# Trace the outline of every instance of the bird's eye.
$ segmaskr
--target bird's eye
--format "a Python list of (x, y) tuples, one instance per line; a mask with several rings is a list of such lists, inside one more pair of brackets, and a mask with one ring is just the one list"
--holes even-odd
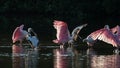
[(114, 32), (114, 34), (118, 33), (116, 32), (118, 31)]

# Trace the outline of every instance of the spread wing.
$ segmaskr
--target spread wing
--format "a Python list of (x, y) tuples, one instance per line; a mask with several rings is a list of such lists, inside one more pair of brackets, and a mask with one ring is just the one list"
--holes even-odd
[(87, 24), (82, 24), (84, 25), (81, 25), (75, 28), (72, 32), (72, 39), (76, 40), (79, 35), (78, 35), (82, 28), (87, 26)]
[(97, 39), (100, 40), (109, 44), (113, 44), (112, 45), (117, 47), (118, 44), (119, 46), (119, 42), (117, 38), (118, 37), (115, 37), (111, 31), (107, 29), (103, 29), (105, 30), (99, 35)]
[(21, 39), (25, 38), (25, 36), (26, 36), (28, 32), (24, 30), (23, 31), (24, 25), (22, 25), (18, 27), (14, 30), (12, 37), (13, 42), (15, 42)]
[(19, 36), (21, 34), (20, 29), (18, 26), (14, 31), (12, 36), (12, 40), (13, 40)]
[(97, 40), (100, 35), (104, 32), (104, 29), (101, 29), (93, 32), (89, 35), (86, 37), (89, 38), (89, 37), (92, 38), (93, 40)]

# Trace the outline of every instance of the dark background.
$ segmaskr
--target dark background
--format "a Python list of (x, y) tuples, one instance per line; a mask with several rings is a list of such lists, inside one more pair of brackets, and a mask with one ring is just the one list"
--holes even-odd
[(29, 1), (25, 0), (0, 0), (0, 34), (3, 38), (3, 34), (4, 36), (8, 36), (11, 38), (13, 32), (16, 27), (22, 24), (26, 25), (24, 29), (26, 29), (31, 26), (38, 35), (41, 40), (46, 39), (45, 37), (49, 38), (47, 39), (51, 38), (50, 40), (54, 38), (56, 33), (54, 28), (53, 27), (53, 20), (61, 20), (67, 22), (69, 28), (71, 32), (76, 26), (81, 25), (85, 23), (88, 23), (88, 26), (81, 31), (81, 36), (85, 37), (92, 32), (96, 30), (104, 27), (104, 25), (108, 24), (111, 28), (117, 25), (119, 25), (120, 21), (120, 0), (27, 0)]

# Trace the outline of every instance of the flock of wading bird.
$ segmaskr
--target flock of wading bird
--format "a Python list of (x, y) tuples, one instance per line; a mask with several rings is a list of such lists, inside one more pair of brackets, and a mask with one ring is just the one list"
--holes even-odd
[[(83, 42), (87, 42), (88, 46), (93, 46), (95, 42), (96, 44), (97, 40), (99, 40), (112, 45), (114, 47), (118, 49), (119, 49), (120, 45), (120, 26), (118, 25), (113, 28), (110, 29), (108, 25), (105, 25), (104, 28), (102, 28), (91, 33), (84, 39), (83, 40)], [(53, 40), (53, 42), (60, 45), (60, 48), (64, 48), (64, 47), (66, 43), (70, 46), (73, 46), (74, 43), (77, 39), (78, 38), (82, 39), (79, 35), (79, 34), (81, 30), (82, 29), (88, 25), (86, 24), (85, 24), (78, 26), (74, 29), (73, 30), (71, 34), (70, 34), (67, 23), (63, 21), (55, 20), (54, 19), (53, 26), (56, 30), (57, 34), (56, 32), (56, 38), (58, 39)], [(14, 44), (15, 43), (18, 41), (19, 41), (22, 46), (23, 39), (24, 41), (24, 39), (27, 40), (30, 44), (33, 49), (34, 48), (38, 47), (39, 43), (39, 39), (38, 39), (37, 35), (32, 28), (28, 28), (28, 31), (27, 31), (23, 29), (24, 27), (23, 23), (22, 25), (21, 25), (14, 30), (12, 38)]]

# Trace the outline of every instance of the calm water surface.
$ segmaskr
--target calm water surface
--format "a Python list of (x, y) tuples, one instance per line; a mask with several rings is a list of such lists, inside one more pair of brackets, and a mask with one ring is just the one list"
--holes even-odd
[(6, 44), (1, 44), (0, 47), (0, 68), (2, 67), (3, 68), (120, 68), (120, 56), (119, 54), (115, 54), (111, 51), (107, 50), (109, 51), (102, 50), (104, 51), (97, 51), (91, 48), (90, 48), (86, 50), (81, 50), (73, 48), (59, 49), (59, 47), (57, 46), (51, 45), (41, 46), (41, 48), (34, 50), (30, 49), (28, 45), (24, 45), (24, 47), (20, 47), (19, 45), (9, 45), (11, 44), (4, 45)]

